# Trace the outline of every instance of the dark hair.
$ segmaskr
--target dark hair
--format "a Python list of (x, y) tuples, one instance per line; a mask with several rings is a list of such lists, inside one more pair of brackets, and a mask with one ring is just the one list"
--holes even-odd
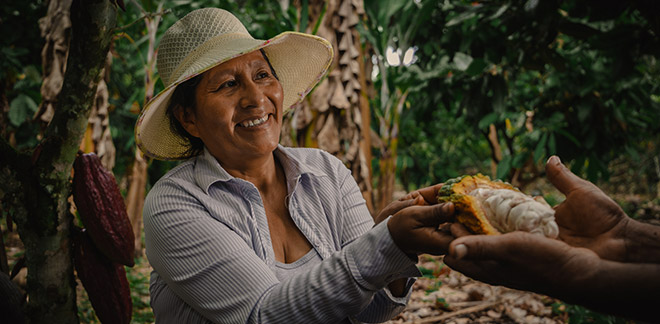
[[(195, 90), (202, 79), (202, 73), (178, 85), (175, 89), (166, 110), (166, 115), (169, 120), (170, 126), (170, 130), (181, 139), (183, 145), (187, 146), (187, 150), (176, 158), (185, 159), (199, 155), (203, 152), (204, 144), (200, 138), (194, 136), (187, 132), (176, 117), (175, 114), (178, 109), (183, 109), (185, 113), (193, 112), (196, 108)], [(279, 79), (263, 49), (259, 49), (268, 64), (273, 75), (278, 81)]]
[(168, 117), (170, 124), (170, 130), (181, 139), (182, 143), (188, 148), (177, 158), (184, 159), (198, 155), (203, 151), (204, 145), (201, 139), (190, 134), (186, 130), (175, 116), (175, 112), (180, 109), (183, 109), (185, 113), (188, 113), (196, 108), (195, 90), (202, 79), (202, 73), (180, 84), (175, 88), (166, 111), (166, 116)]

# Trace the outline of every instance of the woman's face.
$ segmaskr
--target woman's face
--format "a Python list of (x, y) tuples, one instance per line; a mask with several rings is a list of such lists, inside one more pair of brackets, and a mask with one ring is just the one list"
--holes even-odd
[(211, 153), (223, 163), (242, 161), (252, 156), (256, 157), (271, 154), (278, 145), (283, 115), (283, 91), (280, 83), (274, 76), (268, 63), (259, 50), (230, 60), (204, 73), (200, 82), (195, 91), (196, 107), (192, 109), (180, 109), (177, 117), (186, 130), (192, 135), (200, 138)]

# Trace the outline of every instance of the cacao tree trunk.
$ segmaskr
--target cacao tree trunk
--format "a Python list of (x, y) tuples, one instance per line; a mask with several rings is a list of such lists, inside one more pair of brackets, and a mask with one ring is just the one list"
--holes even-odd
[[(313, 34), (320, 18), (316, 34), (331, 42), (335, 51), (335, 59), (331, 66), (329, 75), (317, 85), (304, 102), (296, 109), (290, 119), (291, 125), (283, 128), (283, 144), (307, 147), (318, 147), (338, 157), (351, 169), (370, 210), (374, 212), (372, 195), (371, 169), (370, 119), (368, 99), (365, 93), (368, 80), (366, 75), (365, 60), (356, 26), (365, 14), (362, 0), (310, 0), (308, 5), (309, 11), (308, 15), (309, 19), (305, 32)], [(291, 141), (289, 127), (292, 127), (296, 137)], [(299, 10), (302, 10), (297, 2)]]
[(94, 102), (90, 115), (89, 115), (87, 128), (83, 139), (80, 146), (80, 150), (86, 153), (94, 152), (100, 159), (104, 168), (112, 172), (114, 167), (116, 151), (111, 134), (111, 128), (109, 124), (109, 93), (106, 81), (108, 77), (112, 61), (112, 55), (108, 51), (105, 67), (102, 73), (103, 77), (98, 84)]
[(28, 272), (27, 284), (28, 300), (26, 312), (30, 323), (77, 323), (76, 298), (70, 243), (70, 233), (72, 218), (67, 200), (70, 195), (70, 177), (73, 162), (86, 128), (89, 114), (111, 40), (112, 31), (116, 23), (116, 10), (108, 0), (74, 0), (71, 6), (71, 39), (66, 71), (62, 88), (54, 104), (53, 118), (44, 132), (44, 138), (32, 155), (18, 152), (4, 140), (0, 141), (0, 198), (16, 222), (20, 238), (24, 245)]

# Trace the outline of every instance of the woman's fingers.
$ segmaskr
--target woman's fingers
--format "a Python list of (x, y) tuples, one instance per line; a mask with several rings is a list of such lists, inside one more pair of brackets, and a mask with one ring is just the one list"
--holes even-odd
[(440, 190), (444, 183), (440, 183), (434, 185), (416, 190), (409, 193), (403, 197), (398, 200), (419, 199), (424, 199), (416, 201), (420, 203), (418, 204), (433, 205), (438, 203), (437, 198), (438, 191)]

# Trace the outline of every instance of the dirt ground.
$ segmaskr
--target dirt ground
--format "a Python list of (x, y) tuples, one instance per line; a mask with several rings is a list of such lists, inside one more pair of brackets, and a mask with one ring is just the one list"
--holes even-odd
[[(532, 324), (567, 323), (567, 317), (563, 310), (563, 305), (556, 300), (542, 295), (489, 285), (473, 280), (457, 272), (450, 269), (441, 262), (441, 257), (421, 256), (419, 265), (426, 275), (417, 280), (409, 303), (404, 312), (387, 324), (404, 323), (445, 323), (449, 324), (482, 323), (527, 323)], [(553, 306), (558, 310), (553, 312)]]

